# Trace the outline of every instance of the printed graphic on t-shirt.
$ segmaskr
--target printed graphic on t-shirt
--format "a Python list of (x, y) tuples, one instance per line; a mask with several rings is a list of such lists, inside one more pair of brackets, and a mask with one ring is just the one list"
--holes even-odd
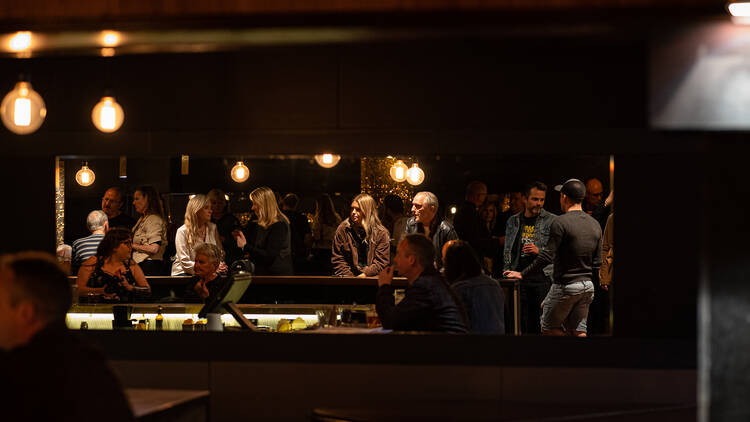
[[(523, 246), (529, 243), (535, 243), (535, 225), (525, 225), (522, 227), (521, 238), (521, 247), (523, 251)], [(526, 257), (529, 255), (522, 252), (520, 257)]]

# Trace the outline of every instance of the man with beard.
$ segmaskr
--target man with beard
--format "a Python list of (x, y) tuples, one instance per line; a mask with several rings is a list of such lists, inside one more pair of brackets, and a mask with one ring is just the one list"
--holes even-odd
[(122, 190), (118, 187), (111, 187), (106, 190), (101, 203), (102, 210), (107, 215), (109, 228), (122, 227), (131, 230), (137, 221), (134, 218), (120, 211), (124, 202), (124, 195)]
[[(525, 203), (523, 211), (511, 216), (506, 223), (504, 254), (504, 272), (513, 271), (521, 272), (529, 266), (548, 242), (550, 227), (556, 216), (543, 209), (547, 188), (545, 184), (537, 181), (532, 183), (526, 187), (523, 193)], [(552, 264), (524, 276), (521, 285), (521, 329), (523, 333), (541, 333), (540, 316), (541, 304), (547, 293), (551, 282)]]

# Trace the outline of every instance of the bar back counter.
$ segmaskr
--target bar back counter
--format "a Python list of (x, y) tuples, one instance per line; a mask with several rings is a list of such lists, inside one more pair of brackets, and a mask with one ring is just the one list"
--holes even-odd
[[(314, 408), (401, 408), (472, 405), (496, 408), (501, 416), (503, 407), (539, 403), (554, 404), (587, 403), (593, 406), (683, 406), (673, 416), (693, 415), (696, 398), (696, 342), (688, 339), (635, 339), (604, 337), (583, 339), (524, 336), (449, 335), (429, 333), (381, 333), (377, 330), (357, 329), (356, 320), (348, 327), (317, 329), (318, 313), (327, 309), (337, 313), (346, 310), (372, 315), (377, 280), (333, 277), (254, 277), (246, 298), (275, 297), (272, 303), (241, 303), (238, 308), (265, 331), (255, 332), (233, 329), (231, 316), (223, 314), (224, 332), (209, 332), (194, 324), (188, 332), (183, 330), (184, 319), (196, 320), (201, 304), (168, 303), (132, 303), (131, 319), (142, 322), (139, 329), (111, 330), (112, 304), (77, 303), (68, 315), (69, 328), (78, 329), (85, 320), (88, 330), (80, 332), (104, 350), (127, 388), (150, 388), (210, 390), (212, 421), (236, 420), (237, 416), (249, 420), (308, 420)], [(183, 287), (185, 278), (160, 277), (148, 279), (155, 293)], [(281, 319), (292, 320), (300, 317), (308, 328), (290, 332), (275, 332)], [(164, 320), (164, 331), (155, 330), (155, 320), (160, 306)], [(345, 301), (369, 296), (369, 300), (355, 303)], [(304, 297), (313, 297), (318, 303), (305, 303)], [(396, 285), (405, 286), (405, 280), (395, 280)]]

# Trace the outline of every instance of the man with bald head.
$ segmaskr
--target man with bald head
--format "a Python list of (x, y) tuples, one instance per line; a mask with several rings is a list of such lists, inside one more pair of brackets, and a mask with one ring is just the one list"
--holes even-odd
[(607, 218), (610, 212), (609, 204), (605, 204), (602, 183), (598, 178), (594, 177), (587, 180), (585, 186), (586, 190), (586, 194), (583, 205), (583, 209), (586, 213), (594, 218), (600, 225), (603, 231)]
[(489, 233), (481, 229), (481, 224), (479, 210), (486, 200), (488, 190), (486, 184), (480, 181), (472, 181), (467, 186), (466, 190), (465, 201), (458, 210), (454, 219), (454, 226), (459, 238), (468, 242), (476, 252), (481, 262), (483, 257), (483, 251), (491, 249), (491, 237)]
[(122, 227), (131, 230), (137, 221), (134, 218), (121, 212), (121, 209), (124, 203), (125, 197), (123, 191), (118, 187), (111, 187), (106, 190), (101, 203), (102, 211), (107, 215), (109, 228)]

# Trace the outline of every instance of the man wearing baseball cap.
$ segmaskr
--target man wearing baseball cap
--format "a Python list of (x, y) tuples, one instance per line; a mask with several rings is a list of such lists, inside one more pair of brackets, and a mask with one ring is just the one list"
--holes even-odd
[(543, 335), (570, 335), (586, 337), (588, 310), (594, 296), (594, 279), (601, 265), (601, 228), (598, 222), (583, 211), (582, 204), (586, 190), (584, 185), (579, 179), (570, 179), (561, 185), (556, 185), (555, 190), (560, 192), (560, 203), (563, 214), (555, 219), (550, 228), (549, 240), (543, 249), (529, 266), (521, 272), (509, 271), (504, 273), (505, 277), (523, 279), (524, 275), (541, 269), (550, 263), (554, 264), (553, 283), (542, 305), (543, 310), (541, 323)]

